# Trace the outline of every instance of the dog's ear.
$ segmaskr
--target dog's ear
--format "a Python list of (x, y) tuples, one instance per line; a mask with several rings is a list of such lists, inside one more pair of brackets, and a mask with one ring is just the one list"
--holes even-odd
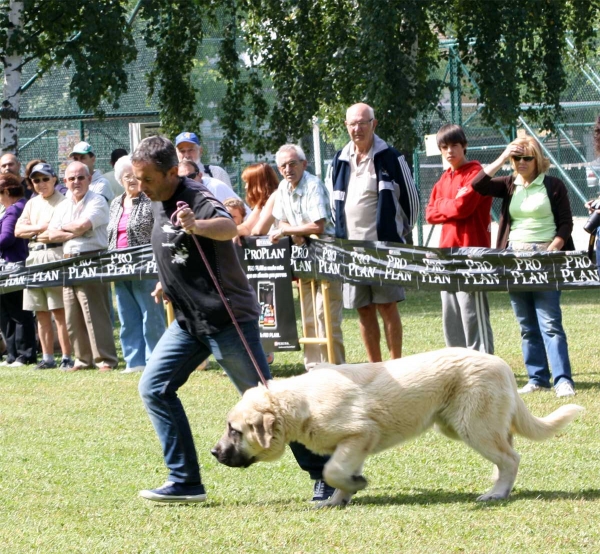
[(256, 437), (259, 444), (265, 450), (269, 449), (273, 435), (273, 431), (275, 420), (275, 416), (271, 413), (263, 413), (262, 417), (249, 424), (251, 429)]

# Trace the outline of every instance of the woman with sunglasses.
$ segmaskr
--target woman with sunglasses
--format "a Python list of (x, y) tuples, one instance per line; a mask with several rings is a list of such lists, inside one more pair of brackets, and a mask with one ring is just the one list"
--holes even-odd
[[(16, 225), (15, 236), (29, 240), (29, 255), (26, 261), (27, 266), (63, 260), (63, 243), (50, 243), (38, 241), (38, 236), (46, 230), (55, 208), (66, 199), (56, 188), (58, 178), (50, 165), (42, 161), (32, 166), (28, 163), (27, 177), (33, 188), (35, 195), (27, 203)], [(72, 349), (66, 325), (62, 287), (25, 289), (23, 297), (23, 308), (36, 313), (39, 337), (43, 356), (36, 369), (49, 369), (57, 367), (54, 357), (54, 330), (52, 322), (54, 316), (58, 338), (62, 353), (62, 357), (59, 367), (64, 370), (69, 369), (73, 364), (71, 357)]]
[[(473, 188), (482, 195), (502, 198), (502, 204), (497, 241), (497, 248), (514, 250), (541, 251), (575, 250), (572, 238), (573, 220), (566, 187), (561, 180), (546, 174), (551, 162), (543, 156), (540, 145), (533, 137), (525, 136), (510, 143), (501, 155), (478, 174), (472, 184)], [(560, 306), (560, 291), (551, 290), (509, 292), (513, 309), (521, 329), (522, 349), (529, 382), (518, 391), (522, 394), (551, 390), (551, 367), (556, 396), (561, 397), (574, 396), (574, 390), (566, 336), (562, 323), (562, 314)], [(514, 170), (511, 176), (493, 177), (508, 160)]]

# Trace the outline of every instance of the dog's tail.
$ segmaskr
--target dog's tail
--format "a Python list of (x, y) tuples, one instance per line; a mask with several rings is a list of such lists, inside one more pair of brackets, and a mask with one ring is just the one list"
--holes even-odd
[(550, 438), (564, 428), (585, 409), (577, 404), (568, 404), (562, 406), (545, 417), (539, 418), (531, 414), (521, 397), (516, 396), (517, 410), (513, 420), (513, 426), (516, 433), (529, 439), (537, 441), (542, 441)]

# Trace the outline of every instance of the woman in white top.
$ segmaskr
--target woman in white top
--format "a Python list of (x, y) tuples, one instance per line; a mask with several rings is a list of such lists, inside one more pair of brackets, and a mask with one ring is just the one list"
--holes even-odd
[[(65, 200), (64, 196), (55, 189), (57, 177), (51, 166), (46, 163), (39, 163), (32, 168), (29, 178), (37, 195), (28, 201), (15, 227), (15, 235), (20, 238), (29, 239), (29, 255), (26, 261), (27, 266), (47, 263), (63, 259), (63, 243), (47, 243), (36, 240), (39, 234), (43, 233), (47, 228), (56, 206)], [(35, 369), (48, 369), (56, 367), (54, 356), (54, 331), (52, 323), (52, 316), (55, 320), (62, 357), (59, 367), (65, 370), (73, 366), (71, 355), (72, 350), (66, 325), (62, 287), (24, 289), (23, 309), (36, 312), (39, 337), (42, 349), (43, 357)]]

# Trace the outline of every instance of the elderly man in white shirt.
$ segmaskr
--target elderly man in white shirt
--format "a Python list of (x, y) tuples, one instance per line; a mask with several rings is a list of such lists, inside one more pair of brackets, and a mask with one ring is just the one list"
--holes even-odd
[[(70, 197), (56, 208), (44, 237), (39, 235), (52, 243), (62, 242), (65, 259), (107, 249), (107, 226), (109, 219), (109, 206), (103, 197), (90, 190), (91, 176), (88, 167), (80, 162), (72, 162), (65, 171), (65, 183), (70, 192)], [(111, 371), (118, 363), (110, 316), (109, 285), (105, 283), (87, 283), (80, 285), (64, 287), (63, 294), (68, 333), (74, 348), (76, 358), (74, 366), (66, 371), (74, 371), (91, 368), (95, 365), (101, 371)]]

